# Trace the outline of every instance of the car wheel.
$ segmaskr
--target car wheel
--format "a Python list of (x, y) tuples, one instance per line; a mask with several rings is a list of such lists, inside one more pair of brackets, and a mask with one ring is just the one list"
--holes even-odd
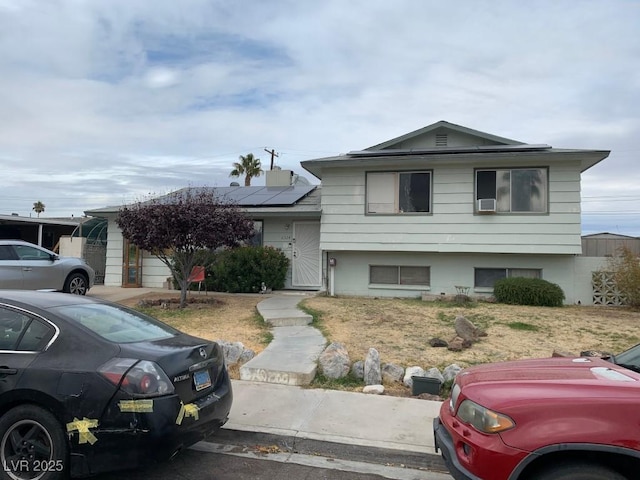
[(2, 467), (0, 474), (3, 478), (15, 480), (51, 480), (64, 478), (67, 470), (67, 445), (62, 427), (55, 417), (47, 411), (34, 405), (22, 405), (10, 410), (0, 418), (0, 460)]
[(531, 480), (628, 480), (626, 477), (613, 470), (606, 467), (594, 464), (584, 463), (564, 463), (545, 468), (531, 477)]
[(85, 295), (88, 289), (88, 281), (85, 275), (75, 272), (77, 273), (73, 273), (66, 279), (64, 287), (64, 292), (67, 293), (82, 295)]

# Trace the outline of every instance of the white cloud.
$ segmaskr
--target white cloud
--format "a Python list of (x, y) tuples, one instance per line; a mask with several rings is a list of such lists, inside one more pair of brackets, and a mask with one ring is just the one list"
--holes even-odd
[[(640, 149), (640, 72), (636, 67), (640, 46), (636, 32), (640, 14), (634, 2), (620, 0), (583, 2), (542, 0), (531, 2), (460, 0), (444, 3), (403, 0), (392, 2), (380, 0), (301, 2), (295, 0), (228, 2), (217, 0), (57, 0), (0, 0), (0, 167), (5, 173), (0, 198), (0, 213), (15, 212), (28, 215), (36, 198), (47, 204), (46, 215), (80, 214), (84, 210), (119, 203), (153, 192), (163, 192), (197, 182), (227, 186), (231, 165), (239, 155), (252, 152), (268, 163), (267, 146), (280, 152), (278, 163), (302, 173), (299, 161), (364, 148), (442, 119), (509, 138), (567, 148), (612, 149), (611, 157), (584, 174), (583, 196), (593, 198), (582, 208), (611, 211), (623, 205), (615, 196), (636, 194), (639, 182), (635, 159)], [(611, 217), (584, 215), (585, 229), (613, 230), (607, 224)], [(615, 219), (623, 233), (640, 235), (633, 213)]]

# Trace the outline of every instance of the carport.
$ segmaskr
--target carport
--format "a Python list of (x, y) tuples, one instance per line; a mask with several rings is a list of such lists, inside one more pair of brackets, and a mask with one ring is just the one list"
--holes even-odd
[(53, 251), (58, 251), (60, 237), (64, 235), (71, 236), (81, 223), (88, 219), (83, 217), (59, 219), (53, 218), (42, 218), (24, 217), (16, 215), (0, 215), (0, 239), (21, 239), (36, 244)]

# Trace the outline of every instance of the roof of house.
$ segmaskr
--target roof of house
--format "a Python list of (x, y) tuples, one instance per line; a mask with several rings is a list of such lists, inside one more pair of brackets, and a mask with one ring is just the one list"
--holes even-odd
[[(342, 155), (308, 160), (301, 162), (301, 166), (318, 178), (322, 178), (322, 172), (325, 167), (337, 168), (359, 167), (386, 167), (402, 161), (402, 167), (421, 167), (438, 162), (462, 162), (466, 163), (486, 159), (488, 154), (497, 160), (504, 159), (511, 161), (528, 162), (542, 154), (551, 155), (556, 158), (573, 158), (579, 161), (583, 172), (608, 156), (611, 151), (601, 150), (557, 149), (545, 144), (528, 144), (460, 126), (445, 121), (441, 121), (363, 150), (352, 151)], [(447, 139), (450, 133), (454, 139), (450, 144)]]
[(414, 131), (384, 142), (365, 149), (368, 150), (381, 150), (393, 147), (406, 142), (408, 140), (424, 136), (426, 134), (440, 130), (440, 129), (458, 132), (483, 139), (497, 144), (510, 145), (525, 145), (522, 142), (494, 135), (451, 123), (444, 120), (435, 123)]
[[(277, 187), (258, 186), (202, 187), (187, 187), (154, 199), (164, 202), (170, 202), (184, 194), (207, 190), (212, 191), (217, 197), (235, 204), (251, 213), (277, 214), (290, 213), (302, 214), (307, 213), (311, 214), (320, 213), (320, 188), (316, 185), (292, 185)], [(98, 216), (118, 212), (122, 206), (113, 206), (85, 211), (86, 215)]]

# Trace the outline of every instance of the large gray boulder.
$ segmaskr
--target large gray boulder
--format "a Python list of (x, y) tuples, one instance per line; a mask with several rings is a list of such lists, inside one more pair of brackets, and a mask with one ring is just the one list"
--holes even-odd
[(456, 364), (452, 364), (445, 367), (445, 368), (442, 373), (444, 380), (447, 381), (453, 380), (462, 369), (463, 368)]
[(381, 369), (380, 364), (380, 359), (378, 351), (374, 348), (370, 348), (364, 362), (364, 379), (365, 385), (377, 385), (382, 383)]
[(433, 378), (437, 379), (442, 383), (444, 382), (444, 378), (442, 374), (439, 370), (438, 368), (434, 367), (426, 371), (424, 377)]
[(225, 360), (227, 365), (234, 365), (239, 362), (242, 354), (245, 349), (243, 344), (240, 342), (230, 342), (223, 340), (217, 340), (217, 343), (222, 347)]
[(392, 363), (387, 363), (382, 365), (381, 371), (383, 380), (389, 383), (397, 382), (398, 383), (402, 382), (404, 375), (404, 368), (399, 366)]
[(364, 361), (361, 360), (355, 361), (351, 367), (351, 373), (353, 377), (359, 380), (364, 380)]
[(472, 342), (477, 341), (479, 337), (487, 336), (485, 332), (478, 328), (470, 321), (463, 316), (457, 316), (455, 320), (455, 329), (457, 336), (467, 341)]
[(245, 348), (241, 354), (237, 362), (241, 365), (245, 364), (256, 356), (255, 352), (251, 349)]
[(345, 377), (348, 373), (351, 365), (347, 350), (344, 344), (337, 342), (333, 342), (323, 351), (318, 360), (321, 373), (326, 377), (332, 379), (337, 379)]
[(404, 385), (410, 388), (413, 386), (413, 381), (411, 377), (414, 376), (425, 376), (425, 370), (418, 366), (411, 366), (406, 369), (403, 380)]

